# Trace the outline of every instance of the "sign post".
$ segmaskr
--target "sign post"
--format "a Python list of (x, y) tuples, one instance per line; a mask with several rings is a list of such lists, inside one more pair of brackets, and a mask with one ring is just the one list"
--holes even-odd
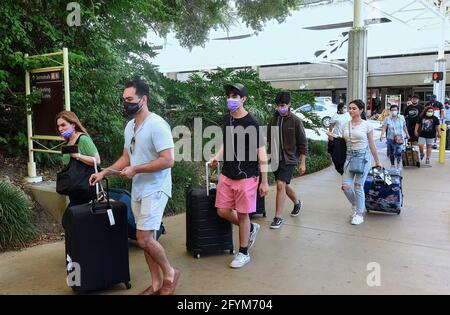
[[(64, 48), (58, 52), (29, 57), (27, 53), (25, 58), (45, 57), (58, 65), (56, 66), (34, 69), (25, 72), (25, 85), (26, 95), (30, 95), (32, 92), (39, 91), (43, 92), (40, 104), (36, 104), (31, 108), (27, 108), (27, 123), (28, 155), (29, 159), (28, 166), (28, 176), (25, 181), (32, 183), (42, 182), (42, 177), (37, 175), (36, 168), (36, 164), (34, 160), (34, 152), (40, 152), (60, 154), (61, 152), (55, 149), (60, 146), (62, 142), (54, 147), (48, 148), (38, 140), (65, 141), (56, 131), (54, 119), (56, 114), (63, 110), (70, 110), (69, 66), (68, 61), (68, 49)], [(59, 62), (49, 57), (62, 55), (62, 62)], [(34, 143), (38, 145), (43, 148), (34, 148)]]

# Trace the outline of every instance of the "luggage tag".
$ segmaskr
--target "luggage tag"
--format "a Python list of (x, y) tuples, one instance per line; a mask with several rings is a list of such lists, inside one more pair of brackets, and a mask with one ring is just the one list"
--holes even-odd
[(112, 209), (107, 209), (107, 212), (109, 220), (111, 226), (115, 225), (115, 221)]

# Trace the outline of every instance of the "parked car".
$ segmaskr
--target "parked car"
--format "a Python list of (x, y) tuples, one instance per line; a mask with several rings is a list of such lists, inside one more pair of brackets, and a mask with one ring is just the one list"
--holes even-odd
[[(327, 141), (328, 139), (325, 128), (316, 128), (315, 130), (311, 129), (305, 127), (305, 134), (307, 139), (316, 140)], [(308, 118), (306, 118), (299, 110), (296, 114), (303, 122), (307, 122), (312, 125), (312, 121)]]
[(316, 115), (320, 118), (324, 127), (328, 128), (330, 124), (331, 119), (337, 111), (337, 105), (325, 98), (316, 98), (316, 105), (306, 104), (300, 107), (292, 112), (296, 114), (303, 112), (311, 112)]

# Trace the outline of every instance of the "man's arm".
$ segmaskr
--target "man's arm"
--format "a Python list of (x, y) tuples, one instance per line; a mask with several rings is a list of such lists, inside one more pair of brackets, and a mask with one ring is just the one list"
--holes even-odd
[(216, 167), (217, 165), (218, 161), (220, 161), (222, 156), (223, 156), (224, 147), (223, 144), (222, 144), (219, 150), (214, 157), (213, 157), (208, 161), (210, 167)]
[(101, 172), (91, 175), (89, 181), (91, 185), (94, 185), (102, 180), (105, 176), (109, 176), (110, 175), (115, 174), (119, 175), (119, 172), (123, 170), (125, 168), (130, 165), (130, 162), (128, 152), (125, 148), (122, 155), (114, 164), (109, 167), (102, 170)]
[(175, 161), (174, 156), (174, 148), (169, 148), (164, 150), (163, 150), (158, 153), (159, 154), (158, 158), (154, 160), (149, 163), (138, 165), (132, 167), (130, 166), (126, 167), (121, 171), (120, 175), (129, 178), (131, 178), (137, 174), (142, 173), (150, 173), (162, 170), (173, 167)]
[(268, 174), (267, 155), (266, 151), (265, 146), (261, 146), (261, 147), (257, 149), (257, 153), (261, 172), (261, 183), (259, 189), (260, 196), (263, 197), (267, 194), (268, 190)]
[(297, 153), (298, 151), (300, 162), (300, 173), (301, 175), (305, 173), (306, 169), (306, 158), (308, 151), (308, 143), (303, 125), (301, 121), (299, 121), (297, 126), (296, 135)]

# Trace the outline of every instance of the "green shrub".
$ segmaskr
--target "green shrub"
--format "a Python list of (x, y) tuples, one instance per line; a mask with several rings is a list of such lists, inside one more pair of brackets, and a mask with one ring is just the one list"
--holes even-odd
[(166, 210), (171, 214), (176, 214), (184, 212), (186, 208), (186, 194), (188, 190), (192, 187), (204, 186), (206, 184), (202, 184), (204, 180), (203, 175), (200, 175), (204, 173), (204, 162), (191, 162), (182, 161), (176, 162), (172, 170), (172, 197), (169, 201)]
[(33, 212), (23, 192), (13, 185), (6, 182), (0, 182), (0, 250), (4, 250), (13, 247), (24, 246), (26, 242), (32, 239), (37, 234), (37, 228), (33, 221)]
[[(306, 170), (305, 174), (310, 174), (321, 170), (331, 165), (332, 163), (331, 157), (327, 151), (327, 142), (325, 141), (312, 140), (308, 139), (308, 155), (306, 159)], [(299, 166), (297, 165), (294, 172), (294, 176), (299, 176), (298, 170)]]
[(308, 147), (309, 155), (326, 155), (328, 154), (327, 149), (328, 151), (328, 143), (325, 141), (312, 140), (308, 140)]
[(306, 174), (310, 174), (316, 172), (317, 172), (331, 165), (332, 161), (331, 162), (331, 157), (327, 154), (325, 155), (311, 155), (307, 157), (306, 162)]

